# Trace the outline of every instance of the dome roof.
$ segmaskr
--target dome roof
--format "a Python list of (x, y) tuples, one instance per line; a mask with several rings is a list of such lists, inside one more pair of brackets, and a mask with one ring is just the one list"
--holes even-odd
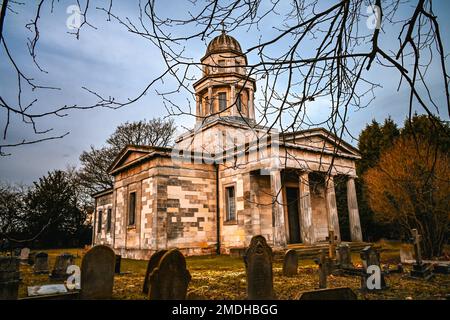
[(241, 47), (239, 43), (236, 39), (222, 31), (221, 35), (218, 36), (213, 39), (208, 45), (207, 50), (205, 56), (209, 55), (210, 54), (218, 52), (233, 51), (237, 52), (242, 53)]

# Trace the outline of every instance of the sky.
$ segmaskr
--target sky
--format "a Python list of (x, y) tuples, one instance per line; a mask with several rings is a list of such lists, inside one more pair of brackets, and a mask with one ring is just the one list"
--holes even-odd
[[(67, 9), (77, 1), (64, 1), (56, 2), (52, 13), (49, 2), (41, 8), (40, 35), (37, 47), (37, 60), (47, 73), (39, 72), (33, 63), (27, 48), (27, 40), (34, 35), (25, 26), (35, 14), (37, 1), (28, 1), (23, 5), (14, 5), (14, 12), (8, 10), (5, 22), (4, 33), (9, 49), (23, 71), (41, 84), (60, 87), (61, 90), (41, 90), (34, 92), (23, 88), (27, 103), (38, 97), (34, 110), (41, 111), (50, 109), (55, 106), (77, 104), (84, 105), (93, 103), (97, 99), (81, 88), (86, 87), (102, 94), (124, 100), (134, 97), (157, 75), (165, 69), (159, 52), (153, 44), (131, 33), (116, 21), (108, 21), (107, 15), (96, 7), (108, 6), (109, 1), (98, 1), (91, 1), (88, 20), (95, 28), (85, 25), (81, 31), (79, 40), (70, 33), (66, 23), (71, 14)], [(79, 155), (91, 146), (100, 147), (120, 123), (168, 116), (163, 101), (155, 90), (165, 90), (175, 84), (169, 79), (163, 83), (159, 83), (137, 102), (117, 110), (103, 108), (71, 112), (65, 117), (47, 117), (36, 122), (40, 130), (52, 128), (50, 134), (61, 135), (70, 132), (64, 138), (35, 144), (6, 149), (12, 155), (0, 157), (0, 181), (29, 184), (53, 169), (65, 169), (68, 165), (79, 166)], [(379, 66), (372, 68), (370, 79), (382, 85), (376, 92), (375, 98), (367, 108), (349, 111), (347, 126), (352, 135), (357, 137), (363, 128), (374, 119), (381, 122), (389, 116), (401, 126), (407, 114), (408, 93), (403, 89), (397, 91), (398, 77), (390, 70)], [(259, 39), (268, 39), (277, 33), (275, 27), (279, 22), (275, 14), (257, 29), (229, 33), (239, 41), (244, 50), (256, 44)], [(17, 94), (17, 78), (6, 57), (5, 52), (1, 47), (0, 56), (0, 96), (13, 100)], [(434, 2), (434, 10), (438, 16), (446, 54), (450, 51), (450, 44), (446, 38), (450, 31), (450, 1), (439, 0)], [(14, 142), (33, 137), (31, 128), (22, 124), (20, 119), (14, 118), (10, 125), (6, 141)], [(158, 9), (168, 17), (174, 19), (185, 16), (184, 1), (157, 1)], [(138, 1), (113, 1), (113, 13), (123, 17), (129, 17), (137, 23)], [(204, 55), (207, 43), (218, 33), (203, 41), (193, 40), (186, 44), (186, 55), (198, 61)], [(329, 100), (325, 97), (315, 101), (308, 114), (312, 119), (321, 119), (329, 110)], [(194, 118), (186, 116), (173, 117), (180, 133), (194, 125)], [(430, 83), (437, 88), (442, 85), (442, 78), (431, 68)], [(174, 99), (181, 105), (193, 97), (181, 91)], [(383, 41), (391, 42), (395, 48), (396, 40), (391, 37), (387, 26), (381, 36)], [(444, 92), (438, 90), (435, 98), (442, 107), (445, 103)], [(441, 118), (449, 120), (445, 108), (439, 108)], [(3, 127), (6, 120), (5, 113), (0, 110), (0, 123)], [(354, 145), (358, 142), (347, 135), (346, 140)], [(311, 48), (305, 48), (305, 55), (315, 49), (312, 41)], [(185, 30), (178, 28), (176, 32), (194, 32), (193, 28)], [(255, 62), (257, 57), (248, 56), (250, 63)]]

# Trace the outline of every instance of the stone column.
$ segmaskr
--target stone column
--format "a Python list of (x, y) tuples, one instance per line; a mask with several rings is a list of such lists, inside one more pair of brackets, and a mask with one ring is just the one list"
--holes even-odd
[(202, 112), (201, 111), (201, 97), (198, 95), (196, 95), (196, 121), (198, 122), (200, 121), (200, 117), (198, 116), (200, 116)]
[(233, 84), (231, 84), (230, 89), (231, 94), (230, 99), (230, 105), (231, 107), (230, 112), (232, 116), (238, 115), (236, 104), (236, 100), (235, 102), (236, 96), (236, 86)]
[(301, 238), (303, 243), (308, 244), (314, 244), (315, 240), (313, 225), (312, 220), (312, 212), (310, 192), (309, 179), (309, 172), (303, 172), (299, 177), (300, 179), (299, 184), (300, 206), (300, 222)]
[(347, 181), (347, 199), (349, 215), (349, 221), (351, 240), (355, 242), (363, 241), (362, 236), (362, 232), (360, 222), (359, 212), (358, 208), (356, 191), (354, 177), (349, 177)]
[(338, 216), (336, 200), (334, 182), (333, 176), (327, 176), (325, 181), (326, 185), (326, 199), (328, 218), (328, 226), (329, 230), (333, 230), (334, 234), (337, 238), (338, 242), (339, 242), (341, 238), (340, 236), (340, 232)]
[(213, 99), (212, 88), (210, 85), (208, 88), (208, 104), (206, 107), (205, 105), (206, 111), (204, 115), (207, 115), (213, 113), (210, 111), (213, 111)]
[(273, 227), (273, 231), (274, 247), (285, 247), (287, 243), (286, 242), (286, 234), (284, 216), (284, 209), (282, 201), (282, 193), (281, 172), (278, 170), (274, 170), (270, 172), (272, 200), (273, 204), (272, 203)]
[(249, 96), (248, 103), (248, 117), (251, 119), (255, 119), (254, 99), (254, 93), (253, 89), (249, 89), (248, 92)]

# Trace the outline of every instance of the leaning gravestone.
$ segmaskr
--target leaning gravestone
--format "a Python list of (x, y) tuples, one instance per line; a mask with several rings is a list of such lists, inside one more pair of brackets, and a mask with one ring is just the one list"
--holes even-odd
[(298, 255), (296, 251), (292, 249), (291, 249), (286, 252), (283, 263), (283, 275), (286, 276), (292, 276), (297, 275), (298, 267)]
[(339, 244), (337, 248), (337, 254), (338, 264), (340, 268), (349, 269), (350, 269), (354, 267), (352, 263), (350, 246), (347, 244)]
[(360, 256), (362, 260), (363, 268), (363, 274), (361, 280), (361, 290), (367, 290), (367, 280), (370, 275), (368, 272), (368, 268), (372, 266), (376, 266), (380, 272), (380, 277), (381, 277), (380, 281), (381, 287), (375, 290), (381, 290), (387, 288), (383, 272), (382, 271), (380, 263), (380, 253), (371, 246), (367, 246), (361, 251)]
[(246, 268), (247, 286), (247, 298), (250, 300), (257, 300), (274, 299), (275, 297), (273, 287), (272, 256), (272, 249), (268, 246), (265, 238), (260, 235), (252, 237), (249, 248), (246, 251), (244, 258)]
[(19, 282), (20, 276), (19, 266), (20, 260), (16, 257), (0, 256), (0, 300), (16, 300), (18, 297)]
[(158, 265), (149, 276), (149, 300), (182, 300), (186, 299), (188, 285), (192, 277), (186, 267), (186, 260), (182, 253), (176, 249), (172, 249), (163, 255)]
[(53, 279), (62, 280), (67, 278), (66, 270), (69, 265), (73, 265), (74, 263), (74, 256), (68, 253), (64, 253), (56, 257), (56, 261), (55, 262), (54, 267), (50, 276)]
[(299, 300), (357, 300), (357, 296), (351, 289), (347, 287), (337, 288), (323, 289), (305, 292), (300, 295)]
[(81, 266), (81, 288), (80, 299), (86, 300), (93, 299), (111, 299), (113, 290), (115, 265), (115, 253), (110, 247), (103, 245), (96, 245), (84, 255)]
[(20, 262), (23, 264), (27, 264), (28, 262), (29, 255), (30, 253), (30, 249), (28, 248), (22, 248), (20, 254)]
[(148, 263), (146, 272), (144, 280), (143, 291), (144, 294), (148, 295), (150, 282), (149, 284), (149, 278), (154, 269), (157, 267), (161, 259), (168, 250), (159, 250), (154, 253), (150, 258)]
[(48, 254), (44, 252), (40, 252), (35, 255), (33, 270), (35, 274), (47, 274), (49, 273), (48, 260)]

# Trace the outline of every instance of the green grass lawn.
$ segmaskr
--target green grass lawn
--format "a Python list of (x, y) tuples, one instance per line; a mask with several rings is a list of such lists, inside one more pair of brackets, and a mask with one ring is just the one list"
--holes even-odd
[[(187, 266), (192, 276), (189, 286), (188, 299), (246, 299), (246, 291), (245, 267), (242, 259), (222, 256), (187, 257)], [(358, 290), (360, 286), (360, 278), (355, 276), (328, 276), (328, 287), (334, 287), (347, 286), (355, 290), (359, 299), (444, 299), (450, 292), (450, 276), (442, 275), (437, 275), (430, 281), (415, 280), (407, 277), (410, 268), (406, 267), (406, 272), (402, 274), (391, 274), (385, 277), (390, 288), (378, 293), (363, 294)], [(299, 274), (294, 277), (286, 277), (282, 275), (282, 262), (275, 262), (273, 266), (274, 276), (274, 289), (279, 299), (294, 299), (300, 292), (317, 289), (318, 283), (318, 266), (311, 260), (300, 260), (299, 267)], [(122, 259), (121, 271), (130, 273), (115, 276), (114, 290), (113, 299), (146, 299), (145, 295), (141, 293), (147, 262), (138, 260)], [(22, 282), (20, 288), (20, 297), (26, 297), (27, 286), (57, 283), (59, 281), (51, 281), (47, 275), (34, 275), (30, 266), (22, 265), (21, 270)], [(398, 251), (395, 245), (381, 243), (382, 249), (381, 258), (384, 263), (394, 264), (399, 262)], [(67, 251), (77, 257), (75, 263), (80, 266), (83, 249), (59, 249), (57, 250), (46, 250), (49, 254), (49, 265), (51, 269), (57, 255)], [(353, 253), (352, 258), (355, 265), (361, 264), (358, 253)]]

